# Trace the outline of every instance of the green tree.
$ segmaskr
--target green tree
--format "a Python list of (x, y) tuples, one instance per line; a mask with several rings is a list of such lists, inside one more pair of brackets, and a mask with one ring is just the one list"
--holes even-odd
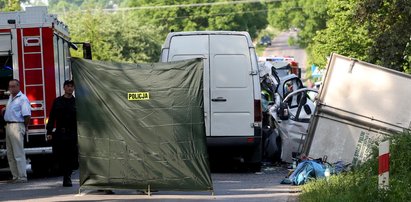
[[(124, 1), (118, 0), (61, 0), (63, 1), (49, 0), (50, 10), (64, 16), (63, 21), (68, 24), (71, 32), (72, 41), (88, 41), (92, 42), (93, 48), (93, 55), (95, 59), (102, 60), (135, 62), (140, 61), (158, 61), (158, 57), (160, 53), (160, 47), (166, 36), (171, 31), (224, 30), (248, 31), (253, 38), (259, 30), (266, 27), (267, 23), (267, 17), (266, 8), (264, 4), (258, 2), (254, 3), (247, 3), (227, 4), (225, 0), (217, 0), (224, 3), (220, 5), (187, 6), (187, 4), (206, 3), (213, 3), (217, 1), (209, 0), (138, 0), (140, 1), (128, 0)], [(112, 8), (114, 4), (120, 6), (119, 10), (113, 9), (108, 10), (105, 8)], [(72, 54), (80, 56), (77, 51)]]
[(84, 1), (85, 0), (48, 0), (49, 5), (50, 7), (54, 7), (56, 5), (60, 2), (64, 2), (68, 4), (76, 5), (77, 6), (81, 6)]
[(326, 28), (326, 23), (330, 16), (327, 14), (328, 8), (328, 1), (320, 0), (292, 0), (290, 1), (282, 1), (279, 3), (274, 3), (269, 5), (269, 11), (268, 20), (271, 26), (284, 30), (295, 27), (299, 29), (297, 36), (297, 44), (303, 47), (307, 47), (311, 42), (313, 37), (316, 35), (317, 31), (322, 30)]
[(411, 62), (411, 45), (409, 41), (406, 46), (405, 51), (406, 56), (405, 57), (406, 63), (404, 63), (409, 65), (407, 66), (404, 67), (404, 72), (411, 74), (411, 64), (410, 66)]
[[(158, 58), (160, 50), (160, 44), (157, 38), (159, 38), (159, 32), (158, 28), (149, 25), (145, 25), (142, 21), (137, 21), (129, 16), (122, 13), (114, 13), (108, 14), (101, 11), (77, 12), (66, 15), (63, 19), (69, 26), (73, 42), (74, 41), (87, 41), (92, 43), (93, 57), (98, 60), (125, 62), (151, 62), (158, 61)], [(73, 56), (80, 56), (81, 52), (74, 52)]]
[(357, 23), (354, 19), (356, 12), (357, 4), (359, 0), (328, 0), (329, 6), (328, 14), (330, 18), (327, 22), (327, 28), (319, 31), (316, 33), (308, 47), (310, 59), (310, 63), (316, 64), (321, 67), (325, 67), (327, 60), (326, 58), (333, 52), (358, 59), (367, 61), (369, 50), (374, 41), (369, 37), (369, 33), (364, 24)]
[(21, 10), (20, 5), (20, 1), (18, 0), (0, 0), (0, 11), (17, 11)]
[(266, 17), (267, 17), (266, 11), (264, 5), (260, 3), (229, 4), (200, 6), (183, 6), (183, 5), (199, 3), (227, 2), (223, 0), (214, 1), (206, 0), (178, 0), (174, 1), (166, 0), (143, 0), (139, 1), (127, 1), (124, 5), (128, 7), (155, 6), (180, 5), (166, 8), (160, 7), (157, 9), (147, 9), (135, 10), (133, 13), (139, 17), (139, 19), (144, 19), (149, 23), (163, 28), (164, 32), (167, 32), (171, 30), (178, 31), (212, 30), (223, 30), (244, 31), (248, 31), (251, 36), (255, 36), (258, 30), (266, 27), (267, 23)]
[(119, 0), (48, 0), (49, 6), (52, 11), (56, 11), (61, 12), (66, 11), (77, 8), (84, 9), (89, 9), (93, 8), (94, 9), (113, 8), (114, 5), (119, 5), (123, 1)]
[(377, 64), (396, 70), (402, 71), (409, 69), (411, 52), (409, 44), (411, 41), (411, 26), (409, 26), (409, 22), (411, 22), (411, 1), (407, 0), (364, 0), (359, 3), (356, 15), (356, 20), (367, 25), (366, 26), (370, 36), (374, 41), (368, 53), (368, 61)]
[(267, 11), (265, 10), (266, 6), (262, 4), (259, 3), (255, 4), (236, 4), (233, 6), (213, 6), (210, 8), (209, 15), (212, 16), (208, 18), (209, 29), (216, 30), (231, 30), (248, 31), (253, 38), (255, 37), (258, 31), (266, 27), (268, 23), (267, 20)]
[(272, 4), (269, 7), (269, 14), (268, 18), (271, 25), (283, 29), (287, 29), (291, 27), (295, 27), (299, 28), (297, 43), (301, 46), (308, 48), (309, 62), (324, 67), (326, 63), (326, 58), (333, 52), (356, 58), (397, 70), (402, 71), (411, 71), (410, 67), (411, 61), (411, 26), (408, 25), (411, 20), (411, 1), (405, 0), (329, 0), (325, 1), (321, 0), (290, 0)]

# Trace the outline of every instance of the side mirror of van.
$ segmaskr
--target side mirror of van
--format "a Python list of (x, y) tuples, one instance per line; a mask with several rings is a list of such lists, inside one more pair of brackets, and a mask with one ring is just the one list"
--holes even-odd
[(289, 118), (289, 111), (288, 104), (285, 102), (281, 102), (280, 107), (278, 109), (277, 113), (280, 119), (283, 120), (288, 120)]
[(83, 44), (83, 58), (86, 59), (90, 59), (91, 61), (92, 57), (91, 44), (86, 42), (84, 43)]
[(70, 47), (76, 50), (77, 50), (77, 46), (74, 44), (81, 44), (82, 46), (83, 53), (83, 57), (84, 59), (88, 59), (92, 60), (92, 54), (91, 43), (87, 42), (70, 42)]

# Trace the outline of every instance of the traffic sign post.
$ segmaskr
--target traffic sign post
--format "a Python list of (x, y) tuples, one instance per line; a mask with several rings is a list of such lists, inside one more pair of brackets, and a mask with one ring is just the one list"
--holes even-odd
[(389, 185), (389, 160), (390, 156), (389, 151), (389, 140), (386, 141), (382, 142), (381, 142), (379, 146), (379, 177), (378, 181), (379, 185), (379, 189), (388, 189)]

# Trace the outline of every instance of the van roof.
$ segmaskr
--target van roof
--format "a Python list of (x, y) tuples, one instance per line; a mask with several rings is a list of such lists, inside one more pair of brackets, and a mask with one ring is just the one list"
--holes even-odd
[(190, 32), (171, 32), (168, 34), (164, 44), (163, 44), (162, 48), (169, 48), (169, 45), (172, 37), (177, 36), (181, 36), (200, 35), (239, 35), (244, 36), (247, 38), (248, 46), (252, 48), (254, 48), (251, 38), (248, 32), (242, 31), (192, 31)]

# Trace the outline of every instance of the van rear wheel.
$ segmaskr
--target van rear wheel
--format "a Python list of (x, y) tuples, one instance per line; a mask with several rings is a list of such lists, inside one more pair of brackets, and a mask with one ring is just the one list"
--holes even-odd
[(254, 172), (260, 172), (261, 170), (261, 166), (262, 166), (261, 162), (257, 162), (259, 163), (249, 163), (248, 166), (247, 165), (249, 171)]

